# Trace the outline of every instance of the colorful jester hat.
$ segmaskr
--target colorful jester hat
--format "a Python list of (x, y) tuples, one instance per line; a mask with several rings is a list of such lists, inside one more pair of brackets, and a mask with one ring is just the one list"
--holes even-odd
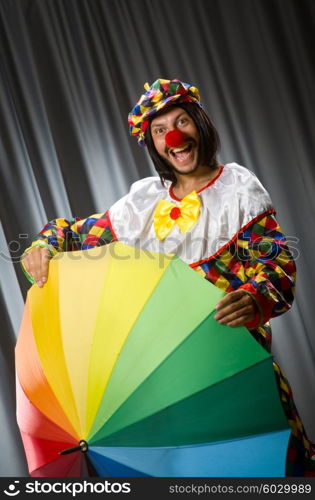
[(194, 102), (200, 106), (201, 106), (199, 92), (197, 88), (187, 83), (182, 82), (177, 79), (170, 80), (162, 79), (157, 79), (150, 87), (148, 83), (145, 83), (144, 88), (146, 91), (140, 98), (135, 106), (128, 115), (128, 121), (130, 128), (130, 134), (138, 137), (138, 144), (141, 146), (145, 146), (145, 134), (149, 121), (150, 117), (165, 107), (176, 103), (185, 102)]

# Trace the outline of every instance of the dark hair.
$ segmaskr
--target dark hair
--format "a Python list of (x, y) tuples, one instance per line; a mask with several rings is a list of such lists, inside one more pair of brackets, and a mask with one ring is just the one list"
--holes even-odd
[(168, 163), (159, 155), (155, 148), (151, 132), (151, 124), (152, 120), (161, 114), (165, 113), (166, 109), (171, 109), (174, 107), (179, 107), (185, 110), (193, 120), (199, 133), (200, 138), (199, 153), (198, 160), (200, 165), (208, 166), (213, 168), (218, 165), (216, 156), (220, 147), (220, 139), (218, 133), (210, 119), (203, 109), (197, 104), (190, 102), (185, 102), (181, 103), (175, 104), (162, 109), (161, 111), (155, 114), (150, 118), (148, 126), (145, 133), (145, 140), (148, 151), (163, 185), (165, 180), (169, 180), (175, 185), (177, 180), (176, 177)]

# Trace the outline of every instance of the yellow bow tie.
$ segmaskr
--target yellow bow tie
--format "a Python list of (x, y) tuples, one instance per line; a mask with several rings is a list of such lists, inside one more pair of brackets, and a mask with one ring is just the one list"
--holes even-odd
[(177, 224), (181, 232), (188, 232), (196, 222), (199, 216), (200, 210), (200, 199), (195, 190), (182, 199), (180, 203), (177, 205), (171, 202), (164, 200), (159, 201), (155, 210), (153, 222), (156, 235), (159, 240), (164, 240), (172, 230), (175, 224)]

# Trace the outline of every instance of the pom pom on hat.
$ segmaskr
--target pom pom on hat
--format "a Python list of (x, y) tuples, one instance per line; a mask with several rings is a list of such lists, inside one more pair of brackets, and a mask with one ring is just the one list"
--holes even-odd
[(151, 86), (147, 83), (144, 84), (145, 93), (141, 96), (139, 100), (128, 116), (128, 120), (130, 132), (131, 135), (137, 136), (139, 146), (145, 146), (145, 132), (148, 125), (149, 118), (162, 109), (172, 104), (183, 102), (193, 102), (200, 106), (201, 106), (199, 92), (197, 88), (189, 84), (182, 82), (177, 79), (170, 80), (158, 79)]

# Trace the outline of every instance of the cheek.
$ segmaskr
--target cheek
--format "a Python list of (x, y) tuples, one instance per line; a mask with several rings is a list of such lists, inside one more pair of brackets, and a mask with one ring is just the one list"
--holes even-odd
[(156, 149), (159, 153), (162, 152), (164, 152), (165, 148), (165, 142), (164, 137), (160, 137), (162, 138), (155, 138), (153, 139), (154, 145)]
[(192, 137), (197, 141), (198, 141), (198, 134), (197, 130), (193, 127), (192, 128), (189, 132), (189, 133), (191, 136)]

